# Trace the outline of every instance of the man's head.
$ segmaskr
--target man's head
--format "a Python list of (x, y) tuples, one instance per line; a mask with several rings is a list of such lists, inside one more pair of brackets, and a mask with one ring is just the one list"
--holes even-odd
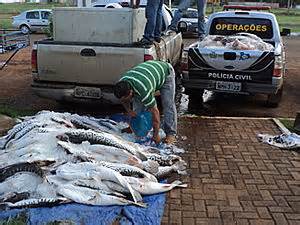
[(132, 97), (133, 92), (132, 91), (131, 87), (129, 83), (125, 81), (120, 81), (115, 85), (114, 90), (114, 95), (119, 99), (122, 101), (130, 100)]

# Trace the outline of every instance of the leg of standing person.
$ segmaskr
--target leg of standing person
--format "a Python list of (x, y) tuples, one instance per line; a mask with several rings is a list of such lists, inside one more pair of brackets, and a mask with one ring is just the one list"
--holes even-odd
[(157, 17), (157, 13), (159, 6), (159, 4), (160, 0), (149, 0), (151, 1), (147, 1), (146, 10), (146, 16), (147, 20), (145, 28), (143, 37), (144, 37), (141, 41), (142, 44), (152, 44), (152, 43), (154, 39), (154, 32), (156, 25)]
[(158, 10), (157, 9), (156, 23), (154, 31), (154, 39), (156, 42), (160, 42), (161, 33), (162, 25), (162, 16), (163, 18), (162, 9), (164, 1), (162, 0), (160, 0)]
[(205, 35), (205, 18), (206, 4), (206, 0), (197, 0), (198, 17), (198, 36), (200, 41), (202, 41)]
[(190, 7), (191, 0), (181, 0), (179, 5), (178, 6), (177, 10), (175, 11), (174, 16), (169, 27), (169, 30), (177, 31), (177, 25), (183, 15), (183, 11), (184, 13), (188, 8), (189, 7)]
[(175, 72), (172, 66), (170, 64), (170, 74), (167, 76), (164, 84), (160, 90), (162, 105), (163, 109), (164, 119), (163, 128), (167, 136), (175, 136), (177, 132), (177, 114), (175, 102)]

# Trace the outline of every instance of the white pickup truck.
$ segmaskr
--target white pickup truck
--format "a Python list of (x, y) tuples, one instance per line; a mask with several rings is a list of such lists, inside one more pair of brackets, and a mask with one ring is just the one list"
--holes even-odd
[[(194, 43), (183, 51), (182, 61), (183, 79), (183, 85), (190, 98), (199, 99), (199, 95), (202, 94), (204, 89), (223, 93), (250, 94), (260, 93), (268, 96), (267, 102), (269, 106), (277, 106), (281, 99), (283, 88), (283, 82), (286, 62), (285, 51), (281, 36), (286, 35), (290, 32), (287, 28), (284, 33), (280, 31), (275, 15), (269, 12), (253, 11), (248, 10), (257, 8), (253, 7), (248, 8), (243, 5), (243, 10), (233, 11), (225, 11), (212, 14), (207, 23), (207, 33), (208, 37), (213, 37), (217, 40), (221, 40), (214, 46), (204, 46), (198, 43)], [(271, 47), (269, 50), (263, 50), (247, 48), (227, 48), (227, 42), (232, 36), (241, 35), (255, 37), (251, 34), (258, 36), (263, 44), (269, 43)]]
[[(33, 81), (31, 86), (35, 94), (41, 97), (62, 101), (85, 102), (90, 100), (94, 101), (113, 103), (119, 103), (113, 94), (113, 86), (123, 73), (141, 62), (154, 59), (157, 60), (168, 61), (175, 67), (180, 64), (181, 55), (183, 46), (181, 34), (173, 34), (163, 35), (161, 41), (150, 46), (140, 46), (137, 41), (130, 43), (115, 42), (107, 43), (111, 40), (117, 40), (121, 34), (133, 39), (134, 34), (130, 36), (128, 32), (118, 33), (118, 28), (123, 29), (127, 24), (125, 20), (127, 20), (126, 14), (131, 10), (135, 13), (146, 9), (140, 8), (139, 9), (119, 8), (113, 9), (109, 8), (89, 8), (90, 13), (83, 16), (77, 16), (73, 9), (58, 9), (53, 11), (54, 17), (54, 38), (35, 42), (32, 52), (32, 71)], [(173, 15), (165, 5), (163, 11), (163, 27), (166, 29), (170, 23)], [(130, 24), (127, 28), (130, 32), (134, 29), (139, 30), (141, 39), (145, 24), (140, 28)], [(131, 17), (128, 21), (138, 24), (145, 20), (144, 11), (143, 14), (137, 22)], [(64, 24), (55, 23), (55, 19), (62, 10), (66, 10), (60, 14)], [(121, 16), (111, 17), (117, 10)], [(97, 41), (97, 35), (107, 41)], [(86, 13), (83, 9), (79, 9), (78, 13)], [(68, 37), (68, 40), (60, 40), (64, 37)], [(90, 38), (86, 38), (88, 33), (91, 34)], [(58, 26), (63, 26), (60, 32)], [(78, 25), (82, 19), (82, 25)], [(102, 18), (100, 13), (103, 13)], [(112, 18), (110, 21), (108, 17)]]

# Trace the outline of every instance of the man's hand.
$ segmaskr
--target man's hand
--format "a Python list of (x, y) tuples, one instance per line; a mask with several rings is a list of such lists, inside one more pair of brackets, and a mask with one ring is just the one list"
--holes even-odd
[(161, 138), (160, 138), (159, 134), (155, 134), (154, 136), (153, 134), (152, 140), (157, 144), (161, 142)]
[(137, 113), (131, 110), (130, 110), (126, 113), (131, 117), (136, 117), (137, 115)]

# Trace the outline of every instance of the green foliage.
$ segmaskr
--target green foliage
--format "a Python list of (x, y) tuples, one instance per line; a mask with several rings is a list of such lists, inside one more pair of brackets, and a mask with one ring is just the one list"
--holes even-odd
[(51, 14), (49, 17), (49, 25), (45, 28), (43, 30), (47, 37), (53, 37), (53, 18)]
[[(22, 109), (18, 109), (5, 105), (0, 105), (0, 114), (6, 115), (10, 117), (17, 118), (17, 117), (33, 115), (36, 113), (32, 110), (24, 109), (20, 110)], [(1, 222), (0, 224), (1, 225)]]
[(279, 119), (282, 124), (289, 130), (292, 132), (296, 132), (293, 127), (294, 125), (295, 120), (293, 119), (288, 119), (282, 118), (280, 119)]

